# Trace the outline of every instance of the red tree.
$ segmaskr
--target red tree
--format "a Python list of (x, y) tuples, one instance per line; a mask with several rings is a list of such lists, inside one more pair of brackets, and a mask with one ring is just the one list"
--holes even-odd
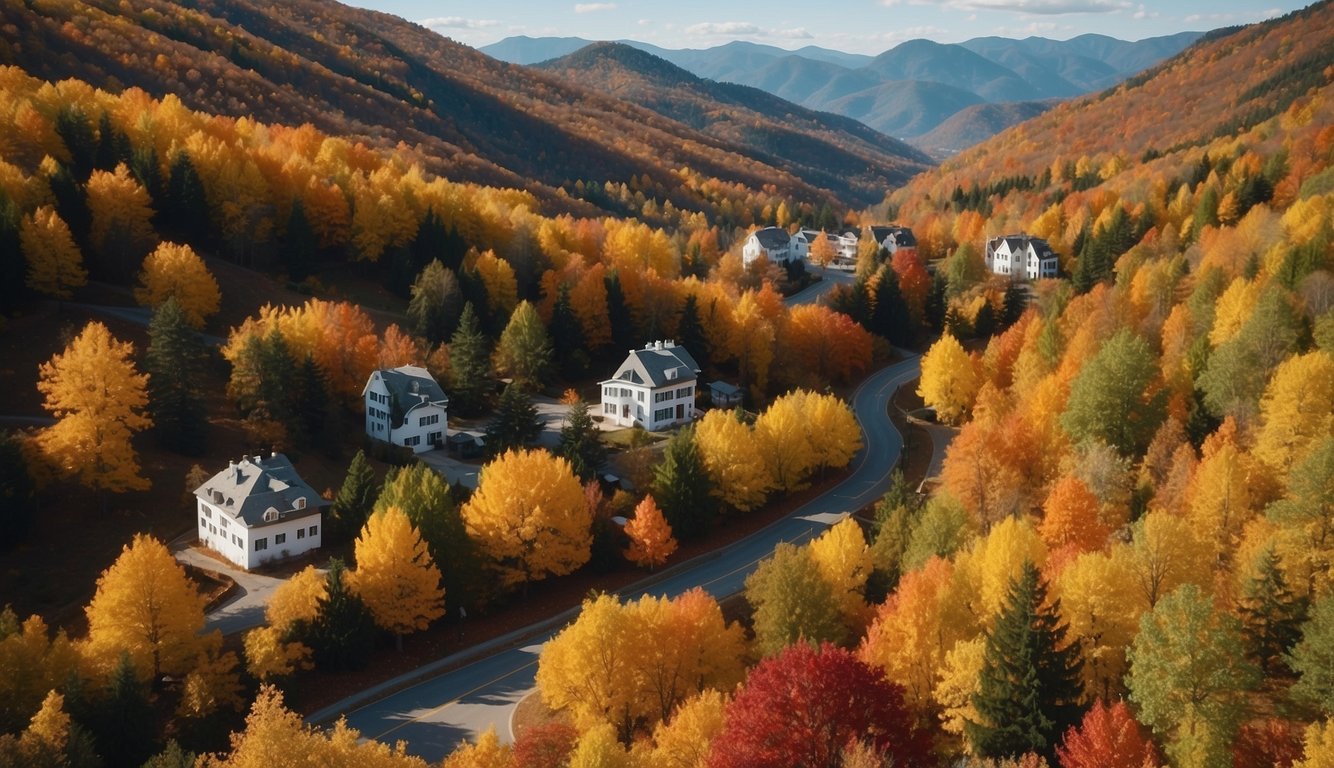
[(1156, 748), (1141, 725), (1134, 719), (1124, 701), (1119, 701), (1109, 707), (1098, 699), (1085, 715), (1080, 725), (1067, 731), (1063, 744), (1057, 747), (1057, 757), (1062, 768), (1142, 768), (1161, 764)]
[(1241, 728), (1233, 747), (1233, 765), (1239, 768), (1246, 766), (1273, 766), (1277, 768), (1288, 768), (1297, 760), (1303, 757), (1303, 730), (1287, 721), (1270, 717), (1257, 722), (1249, 723)]
[(862, 742), (892, 758), (895, 765), (915, 765), (929, 762), (930, 745), (925, 735), (915, 730), (903, 702), (903, 689), (885, 679), (882, 672), (863, 663), (848, 651), (825, 643), (819, 650), (800, 642), (757, 665), (726, 710), (723, 728), (713, 745), (709, 760), (711, 768), (759, 768), (780, 765), (808, 768), (833, 768), (840, 764), (840, 752), (851, 743)]
[(566, 762), (577, 743), (579, 734), (573, 727), (562, 723), (551, 723), (532, 727), (525, 731), (516, 739), (512, 754), (512, 765), (516, 768), (561, 768)]

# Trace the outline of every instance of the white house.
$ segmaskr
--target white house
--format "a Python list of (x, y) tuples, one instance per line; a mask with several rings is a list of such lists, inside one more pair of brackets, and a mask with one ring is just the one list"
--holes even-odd
[(900, 249), (917, 248), (917, 243), (915, 237), (911, 229), (897, 225), (877, 226), (873, 225), (867, 228), (871, 237), (892, 256)]
[(401, 446), (411, 447), (416, 454), (444, 446), (446, 434), (448, 397), (427, 370), (417, 366), (405, 365), (392, 369), (380, 369), (373, 371), (363, 391), (366, 417), (366, 432), (371, 438)]
[(767, 227), (751, 232), (743, 244), (742, 253), (743, 265), (747, 267), (763, 254), (772, 263), (786, 262), (794, 258), (799, 258), (794, 251), (792, 239), (786, 230), (778, 227)]
[(196, 489), (199, 542), (239, 566), (250, 569), (269, 561), (300, 555), (321, 546), (322, 509), (330, 504), (299, 477), (290, 461), (282, 454), (271, 453), (268, 457), (256, 455), (230, 462), (229, 467), (215, 475)]
[(658, 341), (646, 345), (643, 349), (632, 350), (611, 379), (601, 382), (603, 416), (618, 425), (629, 427), (637, 424), (649, 431), (656, 431), (691, 421), (696, 417), (695, 398), (699, 367), (687, 350), (671, 341)]
[(1022, 234), (1016, 234), (990, 238), (986, 241), (985, 258), (986, 267), (995, 274), (1006, 276), (1013, 280), (1022, 277), (1032, 280), (1056, 277), (1058, 272), (1058, 257), (1045, 240)]

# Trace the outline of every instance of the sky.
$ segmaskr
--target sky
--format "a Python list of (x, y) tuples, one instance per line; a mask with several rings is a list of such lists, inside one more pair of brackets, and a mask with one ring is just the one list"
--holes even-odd
[(908, 39), (925, 38), (948, 44), (986, 35), (1013, 37), (1041, 36), (1061, 40), (1092, 32), (1130, 40), (1256, 22), (1302, 8), (1307, 3), (1290, 0), (1183, 0), (1179, 2), (1138, 2), (1134, 0), (823, 0), (776, 0), (733, 2), (714, 0), (618, 0), (576, 2), (571, 0), (342, 0), (350, 4), (391, 13), (423, 25), (466, 45), (481, 47), (513, 35), (581, 37), (592, 40), (632, 39), (669, 48), (706, 48), (739, 39), (791, 49), (812, 45), (855, 53), (878, 54)]

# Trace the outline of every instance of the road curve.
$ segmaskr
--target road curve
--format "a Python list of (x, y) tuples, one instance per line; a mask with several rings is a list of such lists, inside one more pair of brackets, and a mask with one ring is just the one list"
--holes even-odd
[[(887, 416), (889, 401), (898, 386), (919, 376), (919, 357), (914, 356), (873, 373), (854, 392), (852, 406), (863, 431), (863, 447), (853, 459), (851, 475), (843, 482), (773, 524), (721, 550), (701, 556), (672, 570), (672, 574), (643, 587), (633, 585), (620, 593), (624, 599), (635, 599), (645, 594), (672, 596), (700, 586), (719, 599), (741, 591), (747, 575), (782, 542), (805, 542), (848, 514), (879, 498), (889, 487), (889, 474), (898, 462), (903, 440)], [(521, 647), (508, 648), (355, 709), (351, 701), (311, 715), (311, 721), (324, 722), (343, 714), (366, 737), (388, 742), (405, 741), (408, 751), (434, 763), (452, 751), (462, 739), (475, 737), (493, 725), (503, 741), (511, 740), (510, 721), (515, 705), (533, 688), (538, 657), (542, 646), (568, 619), (537, 634)]]

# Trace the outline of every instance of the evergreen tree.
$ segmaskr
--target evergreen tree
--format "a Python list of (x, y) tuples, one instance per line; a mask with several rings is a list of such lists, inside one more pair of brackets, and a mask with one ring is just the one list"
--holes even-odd
[(380, 487), (375, 478), (374, 471), (367, 460), (364, 451), (359, 450), (350, 463), (343, 483), (334, 499), (326, 529), (335, 541), (347, 541), (355, 537), (367, 520), (380, 491)]
[(336, 447), (336, 441), (327, 439), (334, 420), (329, 418), (328, 407), (330, 396), (327, 375), (308, 353), (297, 368), (294, 385), (292, 424), (297, 434), (297, 443), (308, 446), (321, 445)]
[(203, 449), (208, 425), (203, 399), (197, 384), (202, 378), (206, 351), (197, 334), (191, 329), (179, 304), (174, 297), (170, 297), (155, 310), (149, 329), (149, 344), (145, 358), (145, 370), (149, 375), (148, 385), (149, 409), (159, 441), (168, 449), (187, 455), (198, 455)]
[(146, 692), (139, 680), (128, 652), (122, 654), (110, 680), (105, 696), (97, 701), (91, 709), (89, 727), (99, 753), (108, 765), (140, 765), (157, 750), (155, 742), (155, 716)]
[(188, 153), (181, 151), (174, 156), (169, 170), (165, 198), (162, 205), (163, 213), (162, 219), (167, 226), (167, 231), (179, 236), (188, 242), (201, 243), (208, 236), (208, 207), (202, 181)]
[(973, 325), (973, 331), (977, 338), (988, 338), (996, 331), (996, 325), (995, 312), (990, 302), (984, 301), (974, 318)]
[(61, 108), (56, 117), (54, 129), (70, 153), (70, 169), (77, 180), (82, 181), (86, 180), (94, 169), (97, 152), (97, 140), (88, 117), (79, 106), (67, 105)]
[(694, 426), (687, 426), (678, 431), (665, 446), (662, 461), (655, 467), (653, 493), (658, 505), (676, 537), (683, 541), (697, 540), (706, 534), (716, 513), (716, 501), (711, 493), (712, 484), (697, 445)]
[[(150, 144), (133, 151), (128, 164), (131, 172), (136, 180), (148, 193), (152, 201), (155, 211), (161, 208), (165, 195), (165, 188), (159, 167), (156, 149)], [(161, 216), (160, 212), (154, 218), (155, 223), (160, 224)]]
[(533, 305), (526, 300), (518, 303), (497, 343), (494, 359), (496, 369), (500, 375), (512, 377), (512, 381), (530, 391), (540, 390), (548, 380), (552, 366), (552, 345), (546, 329)]
[(24, 538), (35, 517), (37, 510), (36, 485), (18, 442), (7, 433), (0, 433), (0, 552), (7, 550)]
[(900, 289), (897, 273), (889, 268), (883, 268), (876, 289), (875, 307), (871, 319), (871, 330), (885, 338), (893, 345), (904, 346), (912, 342), (912, 326), (910, 317)]
[(1017, 322), (1023, 314), (1027, 306), (1028, 296), (1026, 288), (1020, 283), (1013, 280), (1007, 287), (1004, 294), (1000, 321), (1002, 330), (1007, 329)]
[(617, 351), (626, 350), (638, 347), (640, 337), (627, 303), (618, 275), (614, 271), (605, 278), (608, 314), (608, 320), (612, 336), (613, 346)]
[(502, 394), (493, 419), (487, 426), (485, 436), (487, 450), (493, 455), (499, 455), (507, 450), (521, 448), (538, 437), (542, 428), (534, 405), (528, 392), (516, 382), (508, 384)]
[(162, 751), (152, 757), (143, 764), (142, 768), (194, 768), (198, 760), (198, 755), (192, 752), (185, 751), (175, 739), (170, 739)]
[(1315, 706), (1327, 716), (1334, 715), (1334, 595), (1326, 595), (1315, 600), (1311, 607), (1309, 620), (1303, 625), (1301, 640), (1285, 659), (1286, 664), (1298, 674), (1299, 679), (1292, 687), (1290, 693), (1294, 700)]
[(569, 460), (573, 471), (581, 480), (588, 481), (596, 477), (598, 467), (606, 460), (606, 450), (600, 439), (600, 430), (591, 417), (587, 403), (580, 399), (571, 406), (564, 425), (560, 432), (560, 442), (556, 453)]
[(1289, 589), (1278, 555), (1271, 546), (1260, 557), (1256, 564), (1257, 572), (1248, 580), (1239, 608), (1242, 627), (1242, 638), (1248, 654), (1267, 675), (1285, 671), (1284, 658), (1302, 637), (1301, 628), (1307, 617), (1307, 601)]
[(293, 635), (312, 649), (316, 665), (325, 670), (355, 669), (364, 666), (372, 651), (376, 635), (376, 625), (367, 607), (349, 588), (346, 582), (346, 567), (340, 559), (332, 558), (329, 564), (326, 596), (321, 602), (318, 617), (309, 625), (299, 621)]
[(927, 295), (924, 310), (926, 322), (931, 330), (938, 333), (944, 330), (947, 307), (947, 279), (939, 270), (934, 277)]
[(0, 315), (5, 315), (12, 311), (23, 296), (27, 269), (27, 262), (22, 252), (19, 233), (21, 216), (9, 196), (0, 191)]
[(1066, 643), (1066, 626), (1061, 623), (1059, 599), (1048, 605), (1045, 585), (1031, 560), (1011, 584), (1007, 600), (986, 638), (984, 661), (973, 703), (980, 718), (965, 721), (965, 732), (979, 755), (992, 758), (1013, 757), (1032, 752), (1052, 758), (1057, 741), (1067, 729), (1077, 724), (1081, 713), (1082, 684), (1079, 642)]
[(84, 185), (75, 178), (70, 168), (62, 164), (58, 164), (55, 170), (47, 180), (56, 204), (56, 209), (61, 219), (66, 222), (76, 243), (85, 252), (88, 248), (88, 237), (91, 224), (91, 216)]
[(295, 422), (294, 413), (294, 389), (290, 386), (296, 375), (296, 362), (290, 346), (283, 334), (275, 328), (263, 339), (259, 354), (258, 401), (257, 410), (288, 427), (290, 431)]
[(119, 163), (124, 163), (128, 166), (132, 160), (133, 150), (128, 138), (125, 134), (116, 129), (111, 122), (109, 113), (104, 111), (99, 119), (98, 140), (94, 158), (94, 167), (99, 170), (113, 171)]
[(486, 405), (486, 397), (491, 385), (488, 340), (482, 332), (472, 304), (468, 303), (464, 307), (449, 346), (450, 360), (450, 389), (451, 405), (460, 415), (469, 416), (479, 414)]
[(710, 351), (703, 323), (700, 317), (698, 303), (695, 295), (691, 294), (686, 297), (679, 322), (677, 334), (680, 345), (684, 347), (698, 363), (701, 371), (708, 371), (711, 360)]
[(281, 252), (281, 260), (289, 279), (298, 282), (304, 280), (311, 272), (315, 265), (318, 243), (316, 235), (306, 214), (302, 200), (298, 198), (293, 202), (285, 230)]
[(445, 342), (458, 326), (463, 307), (462, 296), (456, 275), (435, 258), (425, 266), (415, 279), (410, 289), (411, 298), (408, 305), (407, 314), (412, 332), (434, 343)]
[(571, 305), (569, 284), (562, 284), (555, 302), (549, 327), (552, 350), (558, 367), (563, 378), (570, 381), (578, 379), (587, 372), (589, 359), (585, 346), (583, 329)]

